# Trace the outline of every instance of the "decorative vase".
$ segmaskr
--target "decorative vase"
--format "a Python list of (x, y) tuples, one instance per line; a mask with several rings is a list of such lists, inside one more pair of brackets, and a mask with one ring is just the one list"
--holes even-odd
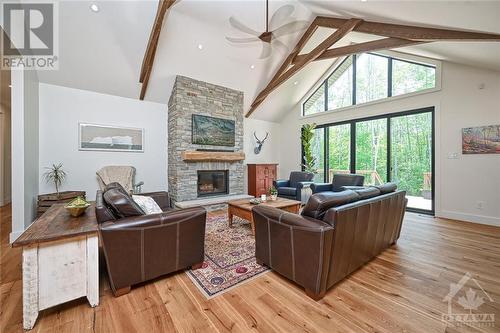
[(279, 195), (275, 194), (271, 194), (270, 197), (272, 201), (276, 201), (277, 200), (277, 196)]

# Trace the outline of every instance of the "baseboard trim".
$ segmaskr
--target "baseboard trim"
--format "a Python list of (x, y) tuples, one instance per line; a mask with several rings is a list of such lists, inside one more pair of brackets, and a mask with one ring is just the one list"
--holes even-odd
[(500, 218), (496, 217), (479, 215), (468, 214), (464, 213), (444, 210), (436, 214), (436, 216), (445, 218), (457, 220), (469, 222), (500, 227)]
[(19, 231), (11, 232), (9, 235), (9, 243), (11, 244), (25, 231), (23, 230)]

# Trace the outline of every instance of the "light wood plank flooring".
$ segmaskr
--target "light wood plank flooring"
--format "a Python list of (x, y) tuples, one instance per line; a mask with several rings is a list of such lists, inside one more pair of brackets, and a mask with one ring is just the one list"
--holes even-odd
[[(85, 298), (41, 312), (33, 332), (229, 332), (426, 332), (500, 332), (500, 228), (440, 219), (407, 213), (399, 243), (329, 291), (323, 300), (314, 303), (298, 286), (271, 272), (207, 301), (183, 272), (177, 273), (134, 288), (129, 294), (116, 298), (111, 295), (104, 273), (101, 279), (99, 308), (90, 308)], [(21, 250), (8, 247), (11, 214), (10, 207), (0, 208), (1, 220), (1, 299), (0, 332), (22, 332)], [(472, 328), (468, 327), (447, 327), (441, 320), (441, 314), (447, 312), (447, 303), (442, 300), (448, 294), (450, 283), (457, 283), (465, 272), (470, 272), (497, 303), (487, 302), (479, 308), (486, 313), (493, 313), (497, 319), (495, 327)]]

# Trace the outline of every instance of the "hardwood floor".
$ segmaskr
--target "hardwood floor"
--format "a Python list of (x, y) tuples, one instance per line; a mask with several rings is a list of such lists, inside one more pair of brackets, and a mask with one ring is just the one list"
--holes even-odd
[[(305, 296), (304, 291), (287, 280), (272, 272), (265, 274), (213, 299), (205, 299), (187, 276), (181, 272), (136, 287), (127, 295), (117, 298), (112, 296), (103, 273), (100, 282), (100, 305), (94, 309), (83, 299), (44, 311), (40, 315), (32, 332), (229, 332), (298, 332), (500, 332), (500, 228), (458, 222), (407, 213), (400, 240), (396, 245), (328, 291), (323, 301), (315, 302)], [(8, 241), (10, 230), (10, 207), (0, 208), (1, 225), (0, 302), (1, 307), (0, 332), (22, 332), (21, 250), (9, 248)], [(448, 304), (442, 300), (449, 293), (450, 283), (458, 283), (466, 271), (470, 273), (495, 302), (490, 302), (483, 293), (483, 303), (477, 312), (493, 313), (497, 320), (495, 327), (447, 327), (440, 317), (448, 311)], [(466, 288), (478, 289), (472, 284), (466, 284)], [(458, 306), (456, 312), (469, 312)]]

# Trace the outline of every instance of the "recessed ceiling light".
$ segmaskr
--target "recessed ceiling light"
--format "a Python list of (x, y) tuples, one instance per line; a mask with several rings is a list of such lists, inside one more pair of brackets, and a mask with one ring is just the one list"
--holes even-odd
[(367, 2), (367, 0), (361, 0), (361, 2)]
[(90, 7), (91, 11), (96, 12), (96, 13), (99, 12), (99, 8), (97, 4), (91, 4)]
[(203, 45), (202, 44), (198, 44), (197, 48), (198, 46), (198, 49), (202, 50), (203, 49)]
[(294, 81), (293, 83), (294, 85), (298, 85), (299, 82), (298, 81)]
[(250, 69), (254, 69), (255, 67), (256, 66), (252, 64), (250, 67)]

